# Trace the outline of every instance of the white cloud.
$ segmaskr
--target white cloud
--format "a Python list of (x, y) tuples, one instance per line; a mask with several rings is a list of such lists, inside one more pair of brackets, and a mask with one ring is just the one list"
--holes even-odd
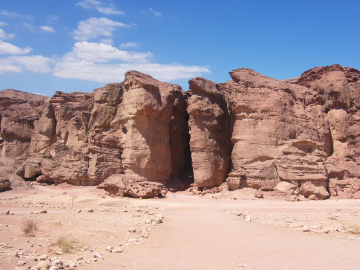
[(100, 43), (109, 44), (107, 45), (112, 45), (113, 43), (113, 39), (111, 38), (103, 38), (105, 39), (101, 39), (100, 42)]
[(53, 27), (48, 26), (41, 26), (39, 27), (42, 31), (52, 33), (56, 31), (52, 28)]
[(57, 64), (54, 71), (53, 75), (58, 77), (67, 78), (73, 78), (106, 83), (123, 81), (125, 73), (130, 70), (136, 70), (148, 74), (161, 81), (169, 81), (177, 79), (190, 78), (199, 76), (203, 73), (210, 73), (209, 69), (205, 67), (193, 66), (189, 66), (178, 64), (172, 64), (166, 65), (153, 63), (139, 64), (99, 64), (92, 62), (82, 61), (75, 59), (67, 59), (67, 60)]
[(166, 64), (150, 63), (149, 59), (153, 56), (151, 53), (130, 52), (120, 50), (110, 45), (85, 41), (75, 43), (73, 50), (62, 58), (56, 65), (53, 74), (54, 76), (64, 78), (75, 78), (89, 81), (93, 81), (106, 83), (113, 82), (122, 82), (124, 75), (128, 70), (137, 70), (151, 75), (160, 80), (167, 81), (184, 78), (189, 78), (202, 75), (200, 74), (210, 72), (208, 68), (197, 66), (189, 66), (178, 64)]
[(84, 41), (82, 42), (76, 42), (73, 48), (72, 52), (68, 53), (65, 57), (68, 59), (76, 59), (81, 61), (98, 62), (108, 62), (114, 60), (129, 62), (141, 62), (143, 63), (148, 61), (148, 58), (151, 58), (153, 56), (150, 52), (146, 53), (135, 52), (131, 52), (120, 50), (110, 45), (101, 43), (89, 42)]
[(5, 31), (1, 29), (0, 30), (0, 39), (11, 39), (15, 37), (15, 35), (11, 33), (12, 34), (9, 34), (5, 33)]
[(27, 19), (34, 19), (31, 16), (27, 15), (23, 15), (17, 14), (17, 13), (13, 11), (1, 10), (0, 13), (1, 16), (4, 16), (10, 18)]
[(48, 14), (47, 19), (49, 22), (53, 22), (59, 20), (59, 16), (55, 15), (49, 15)]
[(114, 32), (117, 27), (129, 27), (131, 26), (120, 22), (114, 21), (104, 17), (99, 18), (91, 17), (90, 18), (84, 21), (80, 21), (76, 30), (74, 30), (74, 39), (79, 41), (84, 40), (94, 39), (100, 37), (112, 37)]
[(23, 49), (16, 46), (12, 44), (4, 42), (0, 40), (0, 54), (25, 54), (31, 51), (32, 50), (30, 47), (24, 48)]
[(0, 60), (0, 73), (17, 73), (21, 72), (25, 69), (33, 72), (40, 73), (44, 73), (49, 72), (51, 71), (50, 64), (52, 61), (52, 59), (44, 57), (39, 55), (34, 55), (36, 56), (13, 56), (1, 59)]
[(32, 25), (28, 23), (22, 23), (22, 25), (32, 31), (36, 31), (35, 27)]
[(120, 48), (136, 47), (138, 47), (138, 44), (135, 42), (125, 42), (127, 43), (122, 43), (120, 46)]
[(112, 4), (111, 3), (107, 6), (97, 0), (84, 0), (84, 1), (76, 3), (76, 5), (80, 6), (86, 9), (96, 9), (99, 13), (107, 15), (119, 15), (124, 14), (124, 12), (118, 9)]
[(163, 15), (162, 14), (161, 12), (158, 12), (151, 8), (147, 8), (152, 12), (153, 12), (154, 15), (158, 17)]
[(5, 73), (18, 73), (22, 71), (22, 68), (19, 66), (15, 65), (15, 63), (11, 60), (7, 58), (3, 59), (0, 58), (0, 74)]
[(4, 22), (0, 21), (0, 26), (7, 26), (8, 24)]
[(34, 56), (25, 56), (11, 57), (12, 60), (16, 63), (20, 64), (25, 67), (26, 70), (29, 70), (38, 73), (44, 73), (52, 71), (49, 65), (52, 61), (50, 58), (44, 57), (40, 55), (36, 55)]

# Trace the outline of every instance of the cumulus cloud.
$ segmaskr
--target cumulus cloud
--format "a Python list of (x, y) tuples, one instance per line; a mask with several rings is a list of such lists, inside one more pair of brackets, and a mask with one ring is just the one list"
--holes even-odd
[(91, 81), (101, 82), (105, 83), (122, 81), (125, 73), (129, 70), (137, 70), (151, 75), (160, 80), (169, 81), (176, 79), (189, 78), (202, 75), (200, 74), (210, 72), (208, 68), (197, 66), (189, 66), (178, 64), (165, 64), (151, 63), (150, 60), (153, 56), (150, 52), (145, 53), (124, 51), (107, 44), (83, 41), (75, 43), (73, 50), (67, 54), (56, 64), (53, 75), (62, 78), (74, 78)]
[(0, 40), (0, 54), (14, 54), (12, 55), (20, 54), (24, 54), (29, 53), (32, 49), (29, 47), (24, 48), (20, 48), (12, 44), (5, 42), (4, 42)]
[(27, 70), (38, 73), (46, 73), (51, 71), (50, 64), (52, 61), (51, 59), (40, 55), (36, 55), (32, 56), (23, 56), (11, 57), (10, 59), (17, 63), (21, 65)]
[(92, 62), (82, 61), (75, 59), (67, 59), (67, 60), (57, 64), (53, 74), (58, 77), (67, 78), (73, 78), (106, 83), (115, 82), (121, 82), (124, 78), (125, 73), (130, 70), (136, 70), (150, 75), (157, 79), (164, 81), (171, 81), (176, 79), (189, 78), (199, 76), (203, 73), (210, 73), (209, 69), (205, 67), (193, 66), (189, 66), (178, 64), (159, 64), (155, 63), (137, 64), (131, 64), (127, 63), (119, 64), (101, 64)]
[(22, 71), (22, 70), (21, 66), (16, 65), (13, 61), (7, 58), (1, 59), (0, 57), (0, 74), (5, 73), (18, 73)]
[(12, 34), (9, 34), (5, 33), (5, 31), (1, 29), (0, 30), (0, 39), (11, 39), (15, 37), (15, 35), (11, 33)]
[(39, 27), (42, 31), (50, 33), (56, 32), (55, 31), (52, 27), (48, 26), (41, 26)]
[(105, 39), (101, 39), (100, 42), (106, 44), (112, 45), (113, 43), (113, 39), (111, 38), (103, 38)]
[(114, 32), (117, 27), (130, 27), (130, 25), (115, 21), (109, 19), (104, 17), (99, 18), (91, 17), (84, 21), (80, 21), (78, 25), (76, 30), (74, 30), (74, 39), (79, 41), (93, 39), (100, 37), (112, 37)]
[(51, 70), (50, 65), (53, 60), (39, 55), (34, 55), (36, 56), (13, 56), (1, 59), (0, 60), (0, 73), (15, 73), (22, 72), (24, 69), (27, 70), (38, 73), (43, 73), (50, 72)]
[(107, 15), (119, 15), (124, 14), (124, 12), (118, 9), (112, 4), (106, 5), (101, 2), (97, 0), (86, 0), (76, 3), (76, 5), (80, 6), (86, 9), (96, 9), (99, 13)]
[(110, 45), (102, 43), (90, 42), (84, 41), (82, 42), (76, 42), (73, 48), (72, 52), (68, 53), (65, 57), (67, 59), (76, 59), (81, 61), (98, 62), (108, 62), (114, 60), (129, 62), (147, 62), (149, 58), (153, 55), (149, 52), (145, 53), (135, 52), (131, 52), (120, 50)]
[(122, 43), (120, 46), (120, 48), (136, 47), (138, 47), (138, 44), (135, 42), (125, 42), (127, 43)]
[(154, 15), (158, 17), (163, 15), (162, 14), (161, 12), (158, 12), (151, 8), (148, 8), (148, 10), (150, 10)]

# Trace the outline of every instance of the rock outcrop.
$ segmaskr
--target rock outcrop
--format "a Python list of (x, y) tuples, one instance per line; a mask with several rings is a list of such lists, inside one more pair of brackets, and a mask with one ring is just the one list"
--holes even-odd
[(160, 82), (147, 75), (134, 71), (126, 73), (124, 83), (110, 84), (98, 89), (91, 93), (70, 93), (56, 92), (52, 98), (44, 101), (42, 107), (33, 123), (33, 127), (28, 132), (28, 151), (22, 154), (27, 158), (18, 168), (17, 175), (29, 180), (37, 179), (42, 182), (55, 183), (65, 182), (78, 185), (97, 185), (110, 176), (116, 174), (124, 174), (135, 177), (142, 177), (148, 181), (169, 184), (171, 179), (180, 179), (185, 176), (185, 167), (189, 165), (186, 159), (190, 154), (188, 143), (188, 130), (186, 114), (186, 93), (177, 85)]
[(230, 119), (226, 101), (224, 96), (218, 84), (202, 78), (195, 78), (189, 81), (191, 94), (188, 100), (188, 107), (187, 111), (190, 117), (189, 121), (190, 135), (190, 143), (192, 163), (194, 174), (194, 180), (197, 187), (212, 187), (221, 185), (225, 180), (228, 171), (230, 158), (230, 146), (229, 142), (230, 128)]
[(147, 75), (132, 70), (126, 74), (124, 82), (109, 84), (90, 93), (66, 93), (58, 92), (51, 98), (28, 94), (13, 90), (0, 91), (1, 137), (1, 157), (13, 157), (17, 168), (16, 175), (28, 180), (55, 183), (66, 182), (79, 185), (97, 185), (115, 174), (122, 179), (135, 179), (134, 190), (147, 190), (146, 182), (158, 183), (170, 187), (185, 188), (193, 182), (192, 188), (203, 190), (219, 186), (226, 181), (230, 190), (246, 187), (254, 188), (262, 191), (271, 190), (288, 195), (299, 195), (320, 199), (335, 196), (342, 198), (360, 198), (360, 70), (333, 65), (311, 69), (297, 78), (281, 81), (264, 76), (250, 69), (236, 69), (229, 73), (233, 80), (220, 84), (201, 78), (195, 78), (189, 81), (191, 91), (185, 92), (177, 85), (160, 82)]
[(232, 158), (232, 167), (227, 180), (229, 187), (233, 189), (248, 187), (265, 190), (272, 190), (282, 181), (293, 183), (298, 187), (301, 194), (308, 196), (314, 193), (321, 199), (325, 198), (329, 195), (326, 189), (327, 182), (326, 159), (330, 152), (330, 132), (327, 120), (322, 113), (321, 104), (307, 102), (308, 88), (280, 81), (263, 76), (253, 70), (245, 69), (239, 69), (231, 72), (232, 81), (226, 83), (221, 86), (228, 100), (233, 124), (233, 129), (231, 141), (233, 145)]
[(45, 104), (49, 99), (51, 98), (9, 89), (7, 90), (0, 91), (0, 142), (1, 156), (6, 157), (18, 157), (23, 156), (29, 153), (29, 147), (32, 137), (34, 134), (34, 122), (38, 120)]
[(120, 196), (128, 196), (136, 198), (149, 198), (162, 197), (166, 195), (166, 191), (161, 183), (151, 182), (147, 181), (147, 179), (135, 176), (129, 176), (122, 174), (114, 174), (108, 178), (102, 183), (97, 188), (103, 189), (109, 193), (113, 195)]

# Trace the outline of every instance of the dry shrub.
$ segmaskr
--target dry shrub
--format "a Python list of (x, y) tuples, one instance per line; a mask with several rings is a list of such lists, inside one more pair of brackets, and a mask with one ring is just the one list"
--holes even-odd
[(25, 235), (28, 236), (34, 237), (36, 232), (38, 228), (36, 220), (30, 219), (25, 219), (27, 220), (23, 220), (21, 228)]
[(65, 236), (60, 236), (57, 240), (57, 242), (56, 243), (59, 248), (61, 248), (62, 252), (67, 253), (68, 253), (73, 249), (74, 245), (72, 241), (69, 237)]

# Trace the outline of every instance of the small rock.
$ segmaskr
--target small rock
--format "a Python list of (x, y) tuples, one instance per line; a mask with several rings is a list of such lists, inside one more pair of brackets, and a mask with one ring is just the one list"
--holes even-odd
[(77, 213), (81, 213), (81, 209), (77, 209)]
[(93, 213), (95, 211), (93, 209), (89, 209), (88, 211), (89, 213)]
[(95, 253), (93, 254), (94, 258), (103, 260), (104, 259), (102, 255), (98, 253)]
[(44, 261), (49, 257), (45, 254), (42, 255), (37, 258), (42, 261)]
[(257, 198), (264, 198), (264, 193), (260, 190), (256, 190), (254, 196)]
[(50, 268), (50, 264), (46, 261), (41, 261), (37, 264), (37, 268), (40, 269), (48, 269)]
[(246, 216), (245, 219), (246, 222), (251, 222), (252, 220), (251, 216)]
[(129, 243), (136, 243), (137, 241), (137, 239), (131, 238), (126, 241)]
[(109, 246), (105, 248), (107, 249), (105, 250), (110, 251), (114, 249), (114, 247), (113, 246)]
[(112, 248), (111, 253), (121, 253), (125, 250), (121, 249), (117, 248), (118, 249), (113, 249)]
[(127, 230), (131, 233), (135, 233), (136, 232), (136, 228), (130, 228)]

